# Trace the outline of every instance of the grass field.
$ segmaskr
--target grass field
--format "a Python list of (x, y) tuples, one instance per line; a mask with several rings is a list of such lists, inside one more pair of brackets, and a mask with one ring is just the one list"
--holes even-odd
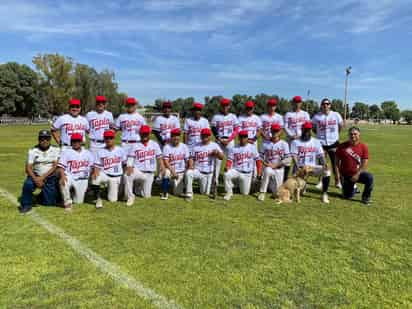
[[(318, 193), (313, 189), (304, 197), (300, 205), (276, 205), (269, 198), (263, 203), (257, 202), (254, 196), (236, 197), (230, 202), (195, 196), (195, 201), (189, 204), (175, 197), (163, 202), (157, 196), (147, 201), (137, 200), (134, 207), (126, 208), (124, 204), (107, 204), (103, 211), (96, 211), (91, 204), (79, 205), (69, 216), (59, 207), (37, 207), (35, 212), (52, 224), (56, 225), (148, 288), (185, 308), (412, 308), (412, 166), (410, 158), (412, 151), (412, 127), (364, 127), (362, 136), (370, 148), (370, 170), (374, 173), (376, 181), (372, 207), (365, 207), (358, 201), (347, 201), (340, 199), (335, 188), (330, 195), (331, 204), (327, 206), (320, 203)], [(61, 239), (49, 233), (28, 216), (20, 216), (15, 205), (2, 196), (0, 202), (0, 308), (154, 308), (153, 304), (99, 270), (84, 257), (77, 253)], [(0, 127), (0, 187), (18, 197), (24, 177), (24, 165), (27, 149), (35, 143), (38, 127)]]

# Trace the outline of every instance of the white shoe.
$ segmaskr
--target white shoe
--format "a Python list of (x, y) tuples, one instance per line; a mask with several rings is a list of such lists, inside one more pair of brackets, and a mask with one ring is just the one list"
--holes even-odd
[(260, 201), (264, 201), (265, 199), (265, 193), (262, 192), (258, 194), (258, 198), (256, 198)]
[(163, 200), (167, 200), (168, 198), (168, 193), (165, 193), (161, 194), (161, 195), (160, 199)]
[(66, 212), (71, 212), (72, 210), (72, 204), (66, 204), (68, 205), (64, 205), (65, 211)]
[(191, 202), (193, 199), (193, 195), (191, 194), (187, 194), (185, 195), (185, 199), (187, 202)]
[(103, 204), (101, 199), (97, 199), (96, 204), (96, 209), (100, 209), (103, 208)]
[(323, 186), (322, 181), (320, 181), (316, 186), (316, 187), (318, 190), (322, 190)]
[(228, 201), (232, 198), (233, 194), (231, 193), (226, 193), (223, 198), (224, 200)]
[(338, 183), (334, 186), (339, 189), (342, 189), (342, 185), (341, 182)]
[(322, 196), (322, 202), (327, 204), (331, 203), (330, 202), (328, 198), (328, 194), (327, 193), (323, 193)]
[(132, 206), (134, 204), (135, 198), (133, 197), (131, 197), (127, 199), (126, 205), (128, 206)]

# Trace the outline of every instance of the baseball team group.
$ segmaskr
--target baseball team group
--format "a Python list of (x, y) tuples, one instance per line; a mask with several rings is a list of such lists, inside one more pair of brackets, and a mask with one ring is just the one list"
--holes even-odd
[[(360, 140), (360, 128), (350, 127), (347, 141), (339, 143), (339, 135), (344, 126), (340, 114), (331, 110), (331, 102), (326, 98), (321, 101), (321, 111), (311, 118), (302, 108), (302, 98), (296, 95), (292, 100), (292, 109), (283, 116), (276, 112), (277, 100), (273, 98), (267, 100), (267, 112), (259, 116), (254, 113), (255, 102), (247, 101), (239, 117), (230, 112), (232, 100), (224, 98), (220, 99), (220, 111), (209, 120), (202, 116), (203, 104), (193, 103), (191, 117), (185, 118), (182, 130), (179, 118), (172, 114), (172, 104), (169, 100), (162, 103), (162, 113), (153, 119), (152, 127), (148, 126), (144, 117), (137, 112), (138, 101), (128, 97), (125, 103), (125, 112), (114, 119), (112, 113), (107, 110), (108, 102), (104, 96), (97, 96), (95, 109), (82, 116), (80, 100), (74, 99), (69, 100), (68, 113), (54, 119), (51, 130), (40, 130), (38, 137), (38, 144), (28, 151), (26, 166), (27, 177), (23, 185), (20, 211), (25, 214), (32, 210), (34, 192), (40, 189), (39, 202), (44, 205), (56, 205), (61, 200), (66, 211), (71, 211), (74, 204), (83, 203), (87, 191), (93, 194), (97, 209), (103, 208), (102, 187), (107, 187), (107, 201), (114, 202), (124, 198), (127, 206), (133, 206), (137, 195), (143, 198), (151, 197), (153, 183), (159, 183), (161, 192), (160, 199), (165, 200), (171, 194), (182, 197), (189, 201), (193, 200), (193, 182), (198, 181), (200, 194), (208, 195), (216, 191), (223, 162), (226, 157), (223, 176), (225, 194), (223, 198), (230, 201), (237, 186), (241, 195), (248, 195), (256, 190), (258, 200), (263, 202), (268, 191), (275, 197), (280, 186), (301, 168), (310, 167), (310, 174), (319, 178), (319, 182), (316, 186), (319, 190), (321, 203), (330, 203), (328, 193), (332, 171), (335, 179), (335, 186), (341, 189), (344, 198), (351, 199), (359, 192), (356, 183), (365, 184), (360, 201), (369, 206), (373, 185), (373, 175), (367, 171), (369, 155), (367, 146)], [(121, 145), (116, 145), (116, 135), (119, 131), (121, 135)], [(89, 141), (89, 150), (84, 147), (87, 137)], [(51, 145), (52, 137), (59, 147)], [(331, 163), (327, 163), (328, 155)]]

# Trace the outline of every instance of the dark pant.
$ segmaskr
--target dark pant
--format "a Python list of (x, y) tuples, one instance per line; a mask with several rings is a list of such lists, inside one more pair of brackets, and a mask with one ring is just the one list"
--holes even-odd
[[(41, 204), (48, 206), (55, 205), (57, 197), (58, 189), (57, 177), (53, 175), (46, 178), (44, 184), (42, 188), (41, 197)], [(23, 185), (21, 200), (21, 207), (24, 209), (30, 209), (33, 204), (33, 193), (37, 187), (32, 177), (28, 176), (25, 181)]]
[[(336, 149), (339, 144), (339, 142), (337, 142), (333, 144), (328, 146), (323, 146), (323, 150), (327, 153), (330, 159), (333, 171), (334, 172), (336, 178)], [(326, 160), (326, 157), (325, 158)]]
[[(357, 183), (361, 183), (365, 185), (364, 190), (362, 194), (362, 200), (366, 201), (370, 199), (373, 188), (374, 183), (374, 179), (372, 174), (368, 172), (361, 172), (358, 180)], [(350, 176), (344, 176), (342, 177), (343, 181), (342, 185), (343, 187), (343, 196), (346, 198), (352, 198), (355, 194), (355, 182), (352, 181)]]

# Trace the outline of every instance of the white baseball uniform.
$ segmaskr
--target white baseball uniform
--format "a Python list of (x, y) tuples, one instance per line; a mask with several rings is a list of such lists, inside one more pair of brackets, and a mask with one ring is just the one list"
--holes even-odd
[(318, 139), (312, 137), (307, 141), (303, 141), (299, 139), (294, 140), (291, 144), (290, 151), (291, 155), (296, 157), (297, 165), (298, 167), (311, 166), (313, 170), (312, 174), (315, 176), (319, 176), (323, 174), (326, 176), (330, 176), (330, 170), (325, 170), (323, 166), (318, 164), (318, 160), (321, 156), (325, 160), (324, 150)]
[[(190, 154), (187, 145), (183, 143), (179, 143), (178, 147), (171, 144), (166, 144), (163, 150), (163, 159), (167, 159), (170, 165), (175, 171), (177, 178), (172, 178), (171, 181), (172, 190), (174, 195), (179, 195), (183, 193), (184, 185), (184, 175), (186, 170), (187, 162), (189, 159)], [(166, 178), (171, 178), (171, 171), (166, 168), (164, 176)]]
[[(286, 165), (290, 165), (290, 157), (289, 144), (282, 140), (275, 143), (271, 141), (262, 144), (260, 148), (260, 157), (264, 163), (277, 164), (282, 163)], [(278, 188), (282, 185), (284, 176), (284, 167), (274, 169), (268, 166), (266, 166), (263, 171), (263, 175), (261, 184), (260, 188), (260, 192), (267, 192), (268, 187), (271, 182), (272, 184), (271, 189), (272, 193), (276, 193)]]
[(121, 135), (122, 147), (127, 155), (132, 148), (134, 144), (138, 143), (140, 140), (139, 129), (140, 131), (141, 126), (146, 125), (146, 121), (145, 121), (144, 117), (137, 112), (132, 113), (124, 113), (120, 115), (116, 120), (115, 125), (116, 129), (122, 131)]
[(98, 150), (105, 147), (103, 135), (105, 131), (110, 129), (114, 127), (114, 121), (112, 113), (108, 111), (104, 110), (103, 112), (91, 111), (86, 114), (86, 118), (89, 124), (90, 151), (95, 154)]
[(186, 118), (184, 123), (184, 127), (183, 130), (187, 136), (187, 145), (189, 149), (201, 142), (201, 138), (200, 133), (203, 128), (210, 128), (209, 123), (207, 119), (203, 117), (201, 117), (197, 120), (193, 118)]
[(296, 136), (300, 137), (302, 133), (302, 126), (306, 121), (310, 121), (310, 117), (308, 113), (302, 110), (298, 112), (287, 112), (284, 117), (284, 121), (285, 127), (284, 127), (286, 134), (289, 139), (295, 136)]
[[(69, 149), (64, 149), (61, 153), (61, 155), (57, 166), (63, 169), (67, 179), (66, 183), (60, 186), (61, 192), (63, 196), (64, 204), (67, 205), (74, 203), (83, 203), (85, 194), (88, 186), (88, 180), (92, 166), (94, 161), (94, 157), (90, 151), (83, 148), (81, 148), (79, 152), (71, 148)], [(73, 187), (74, 191), (73, 201), (70, 192), (70, 191)]]
[(86, 132), (90, 131), (89, 130), (89, 123), (86, 118), (80, 115), (74, 117), (69, 114), (64, 114), (56, 119), (52, 126), (52, 131), (60, 131), (60, 137), (61, 145), (62, 149), (66, 148), (71, 149), (71, 135), (75, 133), (80, 133), (83, 137), (83, 142), (85, 142)]
[(176, 128), (180, 128), (180, 124), (179, 120), (176, 116), (172, 115), (171, 114), (168, 118), (162, 115), (155, 117), (153, 124), (153, 130), (159, 132), (163, 142), (167, 143), (170, 141), (171, 135), (171, 130)]
[(228, 156), (227, 160), (232, 162), (232, 168), (227, 171), (224, 175), (225, 191), (228, 193), (233, 193), (234, 182), (239, 183), (240, 193), (244, 195), (249, 195), (250, 191), (252, 179), (252, 173), (256, 164), (256, 161), (260, 159), (256, 146), (248, 143), (247, 145), (243, 146), (238, 145), (233, 148), (229, 149)]
[(215, 168), (215, 161), (220, 161), (210, 154), (215, 151), (221, 152), (220, 148), (215, 142), (211, 142), (206, 145), (200, 143), (193, 147), (190, 153), (190, 157), (194, 160), (194, 169), (187, 170), (185, 178), (186, 180), (186, 192), (188, 196), (193, 195), (193, 180), (199, 180), (200, 184), (200, 194), (209, 194), (210, 192), (212, 182), (213, 172)]
[(161, 150), (158, 144), (152, 140), (150, 140), (145, 144), (141, 142), (134, 144), (132, 148), (128, 154), (127, 166), (134, 168), (133, 172), (131, 176), (126, 175), (126, 190), (128, 198), (134, 198), (133, 188), (134, 182), (137, 181), (141, 189), (141, 193), (143, 197), (147, 198), (151, 197), (151, 193), (154, 176), (156, 169), (157, 163), (157, 159), (160, 159), (162, 154)]
[(312, 119), (312, 123), (316, 129), (317, 138), (323, 146), (329, 146), (335, 144), (339, 139), (339, 127), (343, 125), (343, 120), (340, 114), (331, 110), (328, 114), (320, 112), (315, 115)]
[(112, 149), (104, 148), (98, 150), (96, 154), (95, 160), (93, 166), (99, 170), (99, 174), (96, 179), (92, 180), (92, 184), (99, 186), (102, 184), (108, 185), (108, 201), (114, 202), (118, 200), (119, 187), (121, 182), (121, 178), (123, 174), (123, 165), (125, 165), (127, 160), (127, 156), (124, 151), (121, 147), (116, 146)]
[(270, 141), (271, 135), (272, 137), (271, 130), (271, 126), (274, 124), (279, 124), (283, 129), (284, 125), (284, 121), (281, 115), (277, 113), (275, 113), (272, 115), (270, 115), (266, 113), (266, 114), (261, 115), (260, 117), (262, 124), (262, 136), (264, 141), (266, 142)]
[(249, 141), (254, 141), (255, 144), (257, 140), (257, 135), (258, 131), (262, 128), (262, 122), (259, 116), (258, 116), (254, 114), (250, 116), (246, 115), (240, 115), (238, 119), (240, 127), (240, 130), (247, 130), (248, 132), (248, 137)]
[(60, 156), (60, 148), (50, 145), (49, 150), (43, 151), (37, 146), (36, 146), (28, 151), (27, 164), (31, 164), (33, 171), (36, 176), (42, 176), (46, 174), (53, 166), (54, 162), (57, 162)]

